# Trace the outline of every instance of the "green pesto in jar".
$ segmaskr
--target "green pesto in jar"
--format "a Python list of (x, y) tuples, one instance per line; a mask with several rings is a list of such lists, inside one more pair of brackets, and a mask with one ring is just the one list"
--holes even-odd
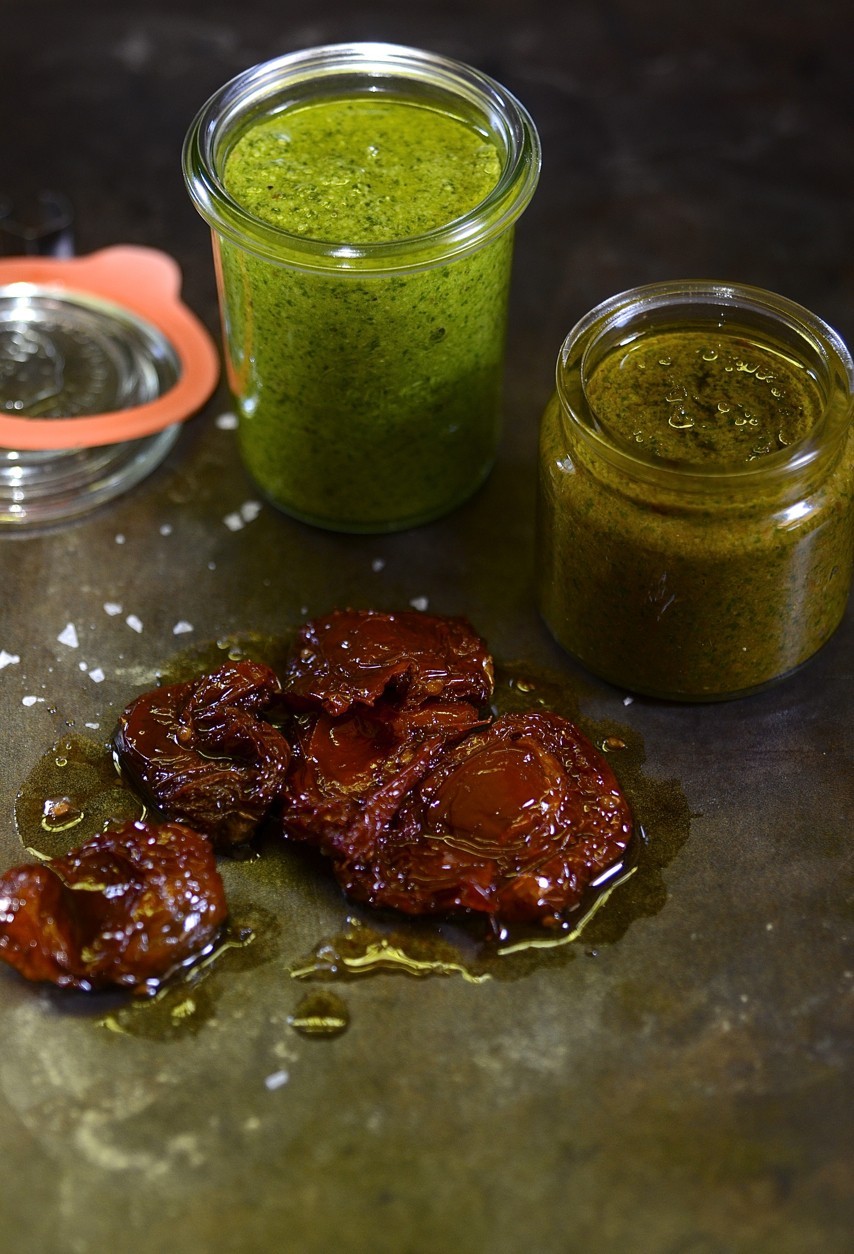
[(805, 438), (820, 416), (823, 406), (818, 386), (804, 364), (780, 350), (736, 335), (722, 335), (716, 330), (666, 331), (639, 337), (611, 352), (593, 368), (584, 388), (596, 420), (611, 436), (629, 443), (649, 458), (709, 466), (727, 466), (753, 461), (793, 445)]
[(830, 425), (828, 399), (806, 359), (729, 318), (727, 328), (652, 332), (585, 358), (586, 376), (582, 382), (581, 351), (559, 371), (560, 388), (546, 410), (541, 427), (538, 538), (538, 593), (543, 617), (560, 643), (596, 674), (628, 690), (670, 699), (711, 700), (752, 692), (790, 672), (814, 654), (835, 630), (844, 612), (854, 563), (854, 449), (848, 396)]
[[(240, 415), (240, 447), (248, 468), (270, 500), (301, 519), (334, 529), (360, 531), (396, 530), (440, 515), (469, 496), (491, 469), (498, 433), (512, 231), (510, 227), (475, 251), (421, 268), (368, 273), (277, 264), (225, 239), (216, 239), (229, 374)], [(402, 98), (368, 95), (318, 100), (256, 121), (235, 140), (225, 164), (224, 181), (229, 194), (259, 220), (305, 238), (366, 244), (421, 237), (476, 209), (493, 188), (502, 173), (498, 148), (474, 126), (448, 114)]]
[(476, 207), (496, 185), (502, 168), (495, 144), (461, 120), (410, 101), (366, 96), (321, 100), (269, 116), (249, 128), (235, 143), (226, 161), (224, 183), (231, 195), (256, 217), (290, 233), (312, 239), (355, 244), (403, 239), (438, 229)]

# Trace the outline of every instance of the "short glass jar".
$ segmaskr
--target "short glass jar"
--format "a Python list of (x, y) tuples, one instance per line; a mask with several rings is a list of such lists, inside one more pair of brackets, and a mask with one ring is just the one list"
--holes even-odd
[[(854, 554), (854, 360), (836, 332), (809, 311), (777, 295), (739, 284), (682, 281), (648, 285), (615, 296), (587, 314), (568, 335), (559, 354), (556, 390), (541, 425), (538, 513), (538, 598), (543, 617), (558, 641), (593, 673), (631, 691), (668, 699), (703, 701), (744, 695), (762, 688), (800, 666), (828, 640), (842, 617), (851, 583)], [(754, 400), (767, 401), (782, 396), (783, 427), (792, 417), (796, 439), (781, 429), (736, 453), (728, 441), (752, 432)], [(685, 456), (669, 439), (703, 413)], [(684, 352), (706, 344), (682, 378), (668, 344)], [(649, 435), (648, 420), (665, 424), (664, 452)], [(648, 393), (650, 376), (660, 376), (670, 387)], [(697, 406), (701, 392), (712, 411)], [(610, 388), (593, 385), (605, 376)], [(649, 347), (646, 359), (632, 355)]]
[[(240, 449), (249, 471), (272, 502), (302, 520), (333, 530), (375, 532), (403, 529), (446, 513), (475, 491), (492, 467), (499, 433), (505, 330), (514, 223), (534, 194), (541, 155), (536, 130), (526, 111), (500, 84), (466, 65), (420, 50), (379, 43), (353, 43), (306, 49), (255, 67), (228, 83), (207, 102), (191, 126), (184, 148), (184, 172), (191, 199), (212, 228), (228, 376), (238, 409)], [(404, 105), (410, 139), (394, 150), (403, 172), (397, 194), (374, 203), (382, 231), (384, 213), (405, 229), (367, 238), (352, 229), (345, 201), (356, 181), (368, 186), (385, 153), (381, 143), (360, 143), (357, 151), (335, 150), (335, 120), (317, 134), (324, 150), (302, 184), (283, 194), (302, 199), (310, 225), (315, 198), (336, 215), (335, 228), (293, 230), (276, 224), (277, 205), (255, 212), (229, 190), (228, 159), (243, 138), (274, 120), (283, 164), (292, 160), (288, 120), (330, 102), (369, 103), (372, 108)], [(495, 164), (495, 179), (472, 207), (422, 231), (406, 230), (406, 205), (421, 196), (423, 130), (437, 117), (462, 125)], [(274, 159), (258, 171), (258, 190), (279, 196)], [(444, 186), (453, 191), (455, 172), (449, 164)]]

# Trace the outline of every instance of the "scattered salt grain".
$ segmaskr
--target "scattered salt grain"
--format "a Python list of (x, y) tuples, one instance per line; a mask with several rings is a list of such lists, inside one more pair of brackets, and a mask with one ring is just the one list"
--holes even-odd
[(122, 611), (122, 606), (120, 603), (112, 602), (106, 602), (103, 606), (105, 613), (110, 616), (118, 616)]
[(101, 683), (105, 678), (105, 672), (99, 667), (89, 670), (89, 676), (92, 681), (96, 683)]
[(20, 656), (18, 655), (12, 654), (4, 650), (0, 650), (0, 669), (2, 669), (9, 665), (12, 665), (20, 663)]
[(136, 632), (140, 634), (143, 630), (143, 624), (137, 615), (131, 614), (126, 617), (125, 621), (126, 625)]
[(79, 647), (79, 642), (77, 632), (73, 623), (68, 623), (61, 633), (57, 637), (58, 642), (70, 648), (75, 648)]
[(87, 729), (96, 730), (100, 729), (100, 723), (96, 722), (86, 722), (84, 725)]
[(372, 560), (371, 566), (373, 573), (378, 573), (383, 570), (386, 564), (385, 559), (381, 558), (376, 558)]
[(428, 598), (424, 596), (419, 596), (421, 597), (412, 598), (409, 603), (413, 608), (419, 611), (425, 611), (427, 608), (429, 603)]
[(221, 430), (233, 430), (237, 428), (238, 424), (237, 416), (231, 412), (226, 412), (221, 414), (216, 418), (215, 423), (216, 427)]
[(125, 537), (123, 533), (118, 533), (115, 537), (115, 543), (121, 545), (125, 544)]
[(632, 696), (629, 695), (623, 698), (623, 702), (624, 706), (628, 706), (633, 703), (634, 699)]
[(257, 518), (262, 509), (261, 502), (254, 500), (248, 500), (241, 505), (238, 510), (226, 516), (223, 521), (230, 530), (237, 531)]
[(194, 629), (191, 623), (185, 620), (180, 620), (173, 628), (173, 635), (185, 634), (193, 631)]
[(22, 698), (22, 704), (26, 707), (30, 707), (40, 702), (44, 702), (45, 698), (32, 695), (27, 695)]
[(159, 530), (161, 535), (165, 537), (171, 535), (173, 530), (173, 524), (165, 523), (160, 526)]
[(273, 1091), (285, 1085), (289, 1079), (289, 1073), (285, 1070), (280, 1070), (266, 1077), (264, 1082), (267, 1089)]

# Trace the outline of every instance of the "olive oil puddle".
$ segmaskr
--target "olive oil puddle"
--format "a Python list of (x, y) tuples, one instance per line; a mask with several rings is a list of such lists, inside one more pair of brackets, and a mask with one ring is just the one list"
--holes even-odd
[(15, 822), (19, 838), (30, 855), (43, 861), (62, 856), (97, 834), (108, 824), (140, 819), (145, 815), (146, 806), (122, 780), (114, 764), (107, 745), (71, 733), (59, 741), (34, 766), (16, 797)]
[(97, 1026), (119, 1035), (126, 1035), (162, 1040), (189, 1033), (194, 1035), (215, 1020), (216, 1001), (212, 991), (204, 982), (214, 965), (219, 963), (230, 951), (243, 950), (255, 942), (256, 934), (252, 927), (229, 924), (217, 939), (201, 953), (159, 981), (152, 981), (147, 989), (138, 990), (135, 999), (110, 1010), (95, 1022)]
[[(452, 976), (477, 985), (487, 979), (516, 980), (543, 966), (562, 965), (575, 959), (580, 938), (588, 955), (620, 939), (636, 920), (658, 913), (666, 902), (664, 873), (689, 836), (691, 810), (677, 780), (657, 780), (644, 773), (645, 753), (641, 736), (625, 723), (586, 716), (580, 708), (581, 699), (596, 697), (598, 689), (515, 662), (496, 666), (495, 714), (549, 708), (571, 719), (606, 754), (631, 805), (637, 830), (623, 863), (605, 876), (559, 932), (531, 928), (488, 935), (483, 923), (431, 917), (411, 918), (370, 911), (350, 914), (342, 933), (321, 939), (307, 955), (291, 962), (290, 976), (297, 981), (347, 981), (378, 974), (399, 974), (416, 978)], [(112, 822), (144, 817), (145, 806), (117, 772), (108, 745), (71, 734), (59, 742), (32, 770), (16, 798), (15, 817), (20, 841), (32, 856), (45, 859), (62, 855)], [(166, 981), (153, 997), (136, 999), (103, 1017), (99, 1024), (113, 1032), (162, 1038), (195, 1031), (214, 1017), (215, 1007), (205, 977), (227, 951), (232, 965), (233, 941)], [(226, 637), (174, 657), (159, 670), (160, 683), (180, 682), (232, 660), (250, 657), (281, 670), (290, 650), (291, 638), (242, 635)], [(294, 1030), (308, 1036), (337, 1035), (346, 1029), (348, 1017), (343, 1003), (330, 1013), (304, 999), (289, 1020)], [(269, 919), (260, 926), (269, 934), (279, 923)]]

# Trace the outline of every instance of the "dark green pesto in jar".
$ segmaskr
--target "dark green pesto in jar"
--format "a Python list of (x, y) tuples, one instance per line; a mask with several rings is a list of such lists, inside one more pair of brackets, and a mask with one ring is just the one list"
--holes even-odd
[[(845, 608), (854, 560), (854, 438), (851, 431), (851, 363), (847, 350), (827, 327), (828, 341), (817, 354), (814, 330), (802, 345), (788, 332), (775, 341), (769, 330), (778, 314), (746, 315), (726, 304), (726, 317), (700, 317), (694, 306), (646, 314), (638, 330), (625, 315), (618, 333), (605, 332), (593, 313), (566, 342), (558, 370), (558, 391), (548, 407), (541, 428), (538, 545), (540, 610), (556, 638), (594, 673), (630, 690), (670, 699), (709, 700), (752, 692), (793, 670), (815, 653), (836, 629)], [(665, 306), (675, 299), (672, 285), (655, 285), (644, 298)], [(833, 359), (827, 369), (820, 368), (825, 346)]]
[(822, 414), (822, 401), (818, 386), (802, 361), (734, 332), (723, 336), (714, 328), (645, 334), (607, 354), (592, 370), (584, 388), (596, 422), (614, 439), (624, 441), (653, 461), (668, 461), (722, 467), (753, 461), (789, 447), (808, 436)]

